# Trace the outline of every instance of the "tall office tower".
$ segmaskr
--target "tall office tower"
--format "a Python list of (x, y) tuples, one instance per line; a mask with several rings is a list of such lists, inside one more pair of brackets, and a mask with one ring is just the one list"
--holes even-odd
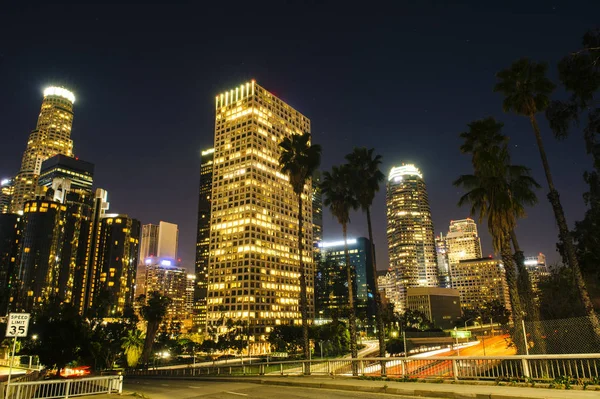
[(449, 266), (447, 246), (446, 239), (441, 232), (440, 235), (435, 237), (435, 242), (437, 258), (439, 283), (440, 287), (445, 288), (451, 288), (450, 271)]
[(383, 305), (391, 304), (394, 305), (394, 311), (399, 313), (399, 309), (396, 308), (396, 304), (400, 304), (400, 294), (394, 276), (390, 270), (377, 270), (378, 288), (381, 295)]
[(482, 259), (463, 260), (458, 262), (454, 267), (452, 279), (453, 288), (458, 290), (460, 293), (461, 306), (466, 309), (473, 309), (481, 306), (486, 302), (495, 300), (499, 300), (507, 309), (511, 309), (509, 298), (508, 286), (506, 280), (505, 270), (501, 261), (496, 259), (488, 258), (480, 258)]
[(389, 175), (387, 187), (387, 234), (390, 266), (400, 293), (399, 303), (395, 305), (396, 309), (401, 312), (406, 308), (406, 291), (408, 287), (438, 287), (438, 268), (431, 214), (425, 182), (419, 169), (410, 163), (397, 167), (392, 167)]
[(91, 289), (88, 293), (89, 299), (89, 309), (94, 309), (97, 314), (104, 317), (122, 314), (125, 307), (133, 305), (136, 276), (136, 269), (138, 262), (140, 230), (140, 222), (121, 214), (106, 214), (100, 219), (95, 241), (91, 243), (95, 248), (93, 252), (92, 265), (91, 269), (94, 273), (94, 281)]
[(206, 323), (208, 275), (208, 266), (210, 246), (210, 233), (211, 205), (213, 178), (214, 152), (214, 147), (201, 152), (198, 213), (197, 229), (196, 252), (195, 266), (196, 284), (194, 292), (194, 307), (193, 326), (195, 330), (202, 333), (206, 332)]
[[(252, 351), (256, 353), (267, 350), (266, 338), (272, 327), (278, 325), (301, 324), (299, 271), (297, 198), (286, 175), (280, 172), (279, 158), (281, 151), (279, 145), (283, 138), (310, 131), (310, 120), (253, 81), (219, 95), (216, 100), (215, 143), (211, 219), (207, 315), (209, 325), (220, 328), (222, 317), (248, 321)], [(306, 274), (309, 320), (314, 317), (313, 283), (314, 277), (312, 221), (311, 180), (304, 189), (303, 232), (303, 260)]]
[(37, 309), (45, 302), (52, 297), (61, 295), (58, 285), (61, 266), (61, 248), (64, 238), (66, 205), (46, 199), (36, 199), (27, 201), (24, 208), (22, 217), (23, 225), (22, 236), (16, 268), (12, 294), (13, 302), (10, 306), (11, 311), (17, 312), (22, 311), (29, 312)]
[(14, 275), (21, 235), (21, 227), (20, 222), (21, 216), (14, 214), (0, 214), (0, 314), (5, 315), (8, 310), (8, 303), (12, 289), (11, 287), (14, 281)]
[(159, 230), (157, 246), (157, 251), (156, 256), (177, 259), (178, 243), (178, 225), (176, 224), (160, 221), (159, 224)]
[(97, 243), (100, 232), (101, 221), (104, 217), (109, 208), (108, 195), (107, 191), (97, 187), (94, 197), (93, 204), (93, 211), (91, 223), (91, 229), (88, 244), (88, 249), (86, 259), (86, 271), (84, 276), (84, 280), (81, 284), (85, 288), (83, 298), (80, 299), (78, 309), (81, 315), (90, 311), (93, 303), (93, 297), (95, 290), (98, 285), (95, 279), (97, 270), (97, 252), (98, 248)]
[(525, 257), (524, 263), (527, 270), (528, 271), (535, 300), (539, 302), (539, 292), (540, 294), (539, 286), (540, 280), (541, 280), (551, 275), (546, 263), (546, 256), (542, 253), (540, 253), (536, 256), (529, 256)]
[(22, 211), (27, 200), (33, 200), (42, 162), (47, 159), (57, 154), (72, 156), (73, 143), (70, 138), (73, 119), (73, 106), (75, 99), (73, 93), (62, 87), (49, 87), (44, 90), (44, 97), (36, 127), (30, 134), (26, 149), (23, 155), (20, 171), (15, 178), (15, 186), (11, 204), (11, 212), (16, 213)]
[(168, 327), (173, 323), (182, 323), (186, 317), (186, 301), (187, 271), (183, 268), (178, 267), (175, 259), (166, 257), (150, 257), (144, 260), (146, 266), (146, 285), (147, 295), (154, 291), (158, 291), (161, 295), (166, 296), (171, 299), (163, 324)]
[(314, 246), (317, 251), (319, 247), (318, 245), (323, 239), (323, 215), (322, 211), (323, 205), (321, 188), (320, 187), (321, 179), (321, 175), (319, 171), (315, 171), (312, 178), (312, 196), (313, 218), (313, 236)]
[[(321, 242), (319, 246), (321, 251), (321, 261), (317, 268), (315, 284), (315, 292), (316, 304), (318, 305), (316, 309), (317, 317), (326, 319), (331, 318), (334, 313), (343, 314), (343, 310), (348, 303), (347, 274), (344, 241), (333, 241)], [(347, 240), (354, 283), (354, 300), (357, 310), (365, 312), (370, 319), (374, 314), (374, 287), (372, 265), (372, 254), (370, 242), (365, 236)]]
[(8, 179), (3, 179), (0, 183), (0, 214), (4, 214), (9, 213), (10, 207), (11, 202), (14, 191), (14, 179), (10, 178), (6, 178)]
[(94, 200), (92, 187), (93, 183), (94, 165), (85, 161), (59, 154), (42, 162), (38, 183), (43, 190), (50, 199), (66, 206), (64, 214), (64, 224), (62, 240), (60, 244), (60, 262), (57, 282), (59, 295), (63, 301), (71, 303), (77, 308), (81, 308), (83, 298), (85, 294), (85, 276), (87, 272), (87, 255), (89, 239), (91, 231)]
[(186, 318), (192, 318), (194, 309), (194, 294), (196, 282), (195, 283), (196, 278), (195, 274), (187, 274), (186, 282), (185, 297), (185, 306)]
[(159, 226), (152, 224), (144, 224), (142, 228), (140, 244), (140, 257), (139, 255), (140, 264), (142, 264), (145, 259), (152, 256), (157, 256), (158, 250), (158, 244)]
[(453, 220), (450, 222), (449, 229), (446, 239), (447, 254), (448, 258), (450, 274), (450, 281), (453, 277), (453, 269), (456, 264), (462, 260), (474, 259), (478, 259), (482, 258), (482, 252), (480, 239), (478, 236), (477, 226), (474, 220), (470, 218), (459, 220)]

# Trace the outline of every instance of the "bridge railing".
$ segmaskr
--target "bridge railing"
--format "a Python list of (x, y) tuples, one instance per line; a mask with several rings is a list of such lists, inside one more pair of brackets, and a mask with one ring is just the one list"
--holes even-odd
[(408, 380), (413, 379), (493, 380), (532, 381), (551, 381), (561, 377), (568, 377), (582, 381), (591, 381), (595, 382), (600, 380), (600, 353), (592, 354), (513, 356), (490, 357), (413, 357), (405, 358), (395, 357), (298, 361), (264, 362), (248, 364), (205, 366), (183, 369), (135, 370), (127, 373), (132, 376), (155, 377), (235, 376), (267, 376), (290, 375), (333, 375), (399, 378)]
[(39, 381), (17, 382), (4, 387), (7, 392), (6, 399), (32, 399), (30, 398), (40, 399), (69, 398), (87, 395), (101, 394), (122, 393), (123, 376), (105, 376), (101, 377), (77, 378), (62, 380), (49, 380)]

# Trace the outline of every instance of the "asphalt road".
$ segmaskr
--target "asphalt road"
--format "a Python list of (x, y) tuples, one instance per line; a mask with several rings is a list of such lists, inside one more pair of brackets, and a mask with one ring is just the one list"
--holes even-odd
[(143, 394), (150, 399), (262, 399), (301, 399), (308, 398), (331, 399), (375, 399), (398, 398), (414, 398), (409, 396), (404, 396), (358, 392), (340, 391), (314, 388), (262, 385), (250, 383), (212, 382), (188, 380), (163, 380), (125, 379), (124, 390)]

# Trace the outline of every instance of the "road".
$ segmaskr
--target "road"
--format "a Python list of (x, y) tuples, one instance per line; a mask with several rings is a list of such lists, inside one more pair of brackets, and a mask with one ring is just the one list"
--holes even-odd
[(417, 397), (345, 391), (300, 387), (293, 387), (262, 385), (250, 383), (214, 382), (186, 380), (181, 381), (173, 380), (163, 380), (125, 379), (124, 390), (146, 395), (150, 399), (260, 399), (280, 399), (284, 397), (288, 399), (318, 398), (323, 399), (375, 399), (398, 398), (415, 398)]

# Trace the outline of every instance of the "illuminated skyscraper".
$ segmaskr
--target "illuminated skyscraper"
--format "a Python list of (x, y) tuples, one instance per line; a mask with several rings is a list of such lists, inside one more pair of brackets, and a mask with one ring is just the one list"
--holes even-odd
[(322, 209), (323, 205), (322, 194), (320, 186), (321, 180), (321, 176), (319, 171), (316, 171), (313, 176), (312, 183), (312, 194), (313, 216), (313, 238), (315, 249), (319, 250), (318, 249), (318, 245), (323, 239), (323, 220)]
[[(209, 324), (220, 329), (222, 317), (248, 321), (253, 351), (261, 351), (267, 348), (266, 338), (272, 327), (278, 325), (301, 324), (299, 301), (300, 288), (299, 275), (297, 199), (286, 175), (281, 173), (278, 160), (281, 151), (279, 145), (283, 138), (310, 131), (310, 120), (253, 81), (216, 96), (215, 146), (213, 176), (207, 312)], [(314, 279), (311, 185), (310, 180), (304, 189), (303, 232), (304, 243), (302, 257), (305, 267), (308, 291), (309, 319), (314, 317), (313, 283)]]
[(508, 287), (506, 279), (505, 270), (501, 261), (493, 258), (483, 258), (479, 259), (461, 260), (454, 267), (452, 279), (452, 288), (457, 289), (460, 293), (461, 306), (465, 309), (474, 309), (480, 307), (486, 302), (498, 300), (508, 309), (511, 310)]
[(44, 90), (44, 97), (36, 127), (30, 134), (26, 149), (23, 155), (20, 171), (15, 178), (14, 191), (11, 203), (11, 212), (16, 213), (23, 210), (25, 202), (34, 198), (37, 181), (43, 161), (57, 154), (72, 156), (73, 143), (70, 138), (73, 119), (73, 106), (75, 99), (73, 93), (61, 87), (49, 87)]
[(8, 310), (8, 304), (12, 289), (11, 285), (14, 283), (14, 273), (17, 260), (21, 236), (21, 218), (23, 217), (16, 214), (0, 214), (0, 314), (5, 315)]
[(477, 226), (474, 220), (470, 218), (460, 220), (450, 221), (449, 230), (445, 239), (450, 273), (450, 280), (452, 280), (453, 272), (453, 267), (459, 262), (463, 260), (482, 258), (482, 252), (480, 240), (478, 236)]
[(146, 224), (142, 226), (140, 245), (140, 253), (139, 258), (140, 264), (144, 264), (144, 260), (149, 257), (153, 256), (157, 256), (158, 248), (158, 244), (159, 226), (152, 224)]
[(425, 184), (420, 170), (411, 164), (391, 168), (387, 186), (387, 233), (390, 267), (400, 294), (399, 303), (394, 304), (397, 311), (403, 311), (406, 307), (406, 291), (408, 287), (438, 287), (438, 272), (437, 259), (430, 208)]
[(539, 302), (539, 284), (541, 280), (551, 275), (550, 271), (547, 266), (545, 254), (540, 253), (536, 256), (527, 256), (524, 260), (525, 266), (529, 274), (530, 279), (535, 299)]
[(146, 294), (146, 299), (152, 291), (158, 291), (162, 295), (171, 299), (163, 322), (167, 327), (173, 322), (182, 323), (187, 316), (186, 309), (187, 272), (184, 268), (178, 267), (175, 259), (164, 257), (150, 257), (143, 260), (146, 267)]
[(440, 235), (435, 237), (435, 241), (437, 257), (438, 269), (438, 275), (439, 279), (440, 287), (445, 288), (450, 288), (451, 286), (449, 265), (448, 258), (446, 239), (441, 232)]
[(206, 329), (207, 294), (208, 280), (208, 268), (210, 245), (211, 195), (212, 196), (214, 155), (214, 147), (201, 152), (198, 213), (196, 250), (195, 269), (194, 310), (193, 325), (196, 330), (203, 333)]
[(0, 183), (0, 214), (4, 214), (9, 213), (11, 201), (13, 196), (14, 190), (14, 181), (11, 177), (7, 179), (3, 179)]

